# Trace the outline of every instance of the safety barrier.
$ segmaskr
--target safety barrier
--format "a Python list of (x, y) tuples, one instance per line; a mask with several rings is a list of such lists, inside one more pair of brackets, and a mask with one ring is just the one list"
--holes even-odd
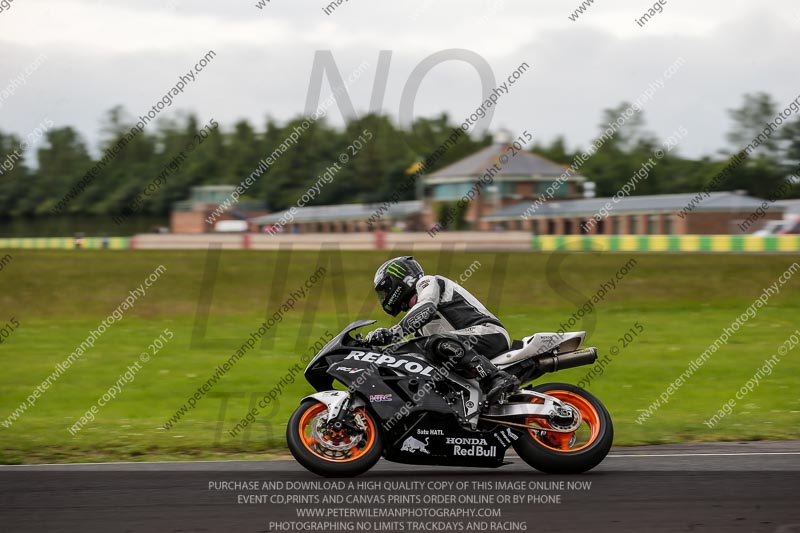
[(49, 237), (45, 238), (0, 238), (0, 249), (74, 249), (78, 248), (87, 249), (129, 249), (131, 240), (127, 237), (110, 237), (106, 238), (94, 237), (81, 238), (79, 239), (68, 237)]
[(444, 232), (438, 239), (423, 239), (424, 234), (405, 233), (385, 234), (383, 243), (378, 243), (372, 234), (312, 234), (277, 236), (266, 236), (258, 234), (214, 235), (142, 235), (135, 237), (89, 237), (78, 240), (66, 237), (50, 238), (0, 238), (0, 249), (173, 249), (207, 249), (210, 243), (216, 243), (224, 248), (237, 249), (275, 249), (289, 241), (298, 249), (318, 249), (336, 241), (341, 249), (360, 249), (381, 248), (419, 250), (423, 249), (518, 250), (531, 249), (539, 251), (617, 251), (644, 252), (779, 252), (800, 253), (800, 235), (753, 236), (749, 235), (550, 235), (530, 237), (523, 232)]
[(568, 235), (562, 236), (548, 235), (546, 236), (533, 236), (531, 245), (534, 250), (547, 251), (563, 250), (568, 251), (628, 251), (651, 252), (800, 252), (800, 235), (755, 236), (751, 235)]

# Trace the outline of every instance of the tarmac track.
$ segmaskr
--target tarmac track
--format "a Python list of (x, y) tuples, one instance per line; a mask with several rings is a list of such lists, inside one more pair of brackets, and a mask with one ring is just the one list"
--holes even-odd
[[(305, 471), (294, 461), (240, 461), (0, 466), (0, 531), (145, 531), (149, 532), (272, 531), (474, 531), (493, 530), (497, 531), (692, 532), (739, 532), (800, 533), (800, 441), (712, 443), (615, 448), (606, 460), (594, 470), (581, 476), (549, 476), (534, 471), (514, 455), (507, 456), (510, 463), (498, 470), (408, 466), (383, 461), (352, 482), (367, 483), (359, 488), (326, 488), (321, 484), (330, 482)], [(391, 508), (423, 509), (426, 515), (397, 518), (355, 516), (351, 514)], [(321, 503), (324, 495), (382, 497), (382, 502)], [(245, 482), (284, 482), (283, 488), (251, 489), (229, 484)], [(410, 497), (410, 493), (426, 500), (416, 505), (403, 505), (388, 498)], [(316, 498), (316, 504), (268, 501), (269, 498)], [(329, 514), (323, 518), (297, 517), (302, 508)], [(495, 513), (493, 517), (451, 516), (455, 513)], [(492, 496), (495, 500), (475, 503), (471, 498)], [(498, 501), (498, 494), (523, 501)], [(497, 482), (513, 488), (495, 489)]]

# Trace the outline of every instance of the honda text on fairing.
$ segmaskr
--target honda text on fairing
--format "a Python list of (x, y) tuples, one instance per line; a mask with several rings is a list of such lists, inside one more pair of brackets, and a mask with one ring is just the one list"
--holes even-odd
[[(523, 460), (540, 471), (559, 474), (582, 473), (598, 465), (606, 456), (614, 439), (610, 414), (598, 399), (579, 387), (563, 383), (551, 383), (515, 389), (498, 402), (488, 402), (477, 381), (431, 365), (412, 343), (402, 342), (381, 349), (366, 344), (359, 335), (352, 337), (351, 332), (376, 321), (360, 320), (351, 324), (319, 351), (305, 370), (305, 378), (318, 392), (303, 399), (287, 424), (287, 443), (295, 459), (310, 471), (325, 476), (354, 476), (369, 470), (382, 456), (389, 461), (410, 464), (495, 467), (503, 466), (506, 451), (512, 446)], [(591, 364), (598, 358), (596, 348), (580, 348), (586, 332), (563, 333), (538, 333), (514, 342), (511, 349), (493, 358), (492, 363), (525, 384), (549, 372)], [(333, 390), (334, 379), (348, 390)]]

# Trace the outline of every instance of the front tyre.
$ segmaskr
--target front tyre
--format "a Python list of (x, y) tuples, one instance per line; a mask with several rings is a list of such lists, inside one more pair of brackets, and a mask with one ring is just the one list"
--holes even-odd
[(348, 477), (358, 475), (368, 470), (379, 460), (383, 449), (381, 436), (376, 421), (364, 407), (358, 408), (351, 413), (351, 420), (339, 428), (334, 428), (327, 425), (326, 421), (328, 410), (325, 404), (314, 399), (306, 399), (292, 415), (287, 425), (287, 444), (294, 458), (309, 471), (325, 477)]
[[(581, 425), (569, 433), (546, 432), (536, 428), (550, 428), (555, 427), (545, 419), (527, 417), (523, 422), (532, 428), (512, 444), (520, 457), (532, 467), (543, 472), (553, 474), (577, 474), (588, 471), (598, 465), (607, 455), (611, 447), (613, 439), (613, 424), (608, 411), (598, 399), (587, 391), (574, 385), (562, 383), (550, 383), (537, 386), (532, 390), (555, 397), (579, 412), (582, 419)], [(534, 403), (541, 403), (542, 399), (533, 399)]]

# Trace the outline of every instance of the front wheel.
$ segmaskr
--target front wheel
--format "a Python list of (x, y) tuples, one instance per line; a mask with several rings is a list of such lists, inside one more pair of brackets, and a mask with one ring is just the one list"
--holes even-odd
[[(520, 457), (532, 467), (543, 472), (553, 474), (577, 474), (588, 471), (598, 465), (607, 455), (611, 447), (613, 439), (613, 424), (609, 413), (600, 401), (586, 390), (573, 385), (562, 383), (550, 383), (534, 387), (534, 391), (543, 393), (558, 399), (579, 413), (581, 417), (581, 425), (568, 433), (545, 432), (541, 430), (559, 427), (543, 418), (528, 417), (522, 422), (532, 428), (512, 444)], [(534, 398), (532, 403), (541, 403), (542, 399)]]
[(378, 426), (371, 414), (363, 407), (353, 410), (338, 428), (327, 423), (328, 409), (325, 404), (314, 399), (304, 400), (291, 417), (287, 425), (287, 444), (292, 454), (299, 463), (312, 472), (327, 477), (348, 477), (358, 475), (370, 469), (379, 459), (382, 453), (382, 441)]

